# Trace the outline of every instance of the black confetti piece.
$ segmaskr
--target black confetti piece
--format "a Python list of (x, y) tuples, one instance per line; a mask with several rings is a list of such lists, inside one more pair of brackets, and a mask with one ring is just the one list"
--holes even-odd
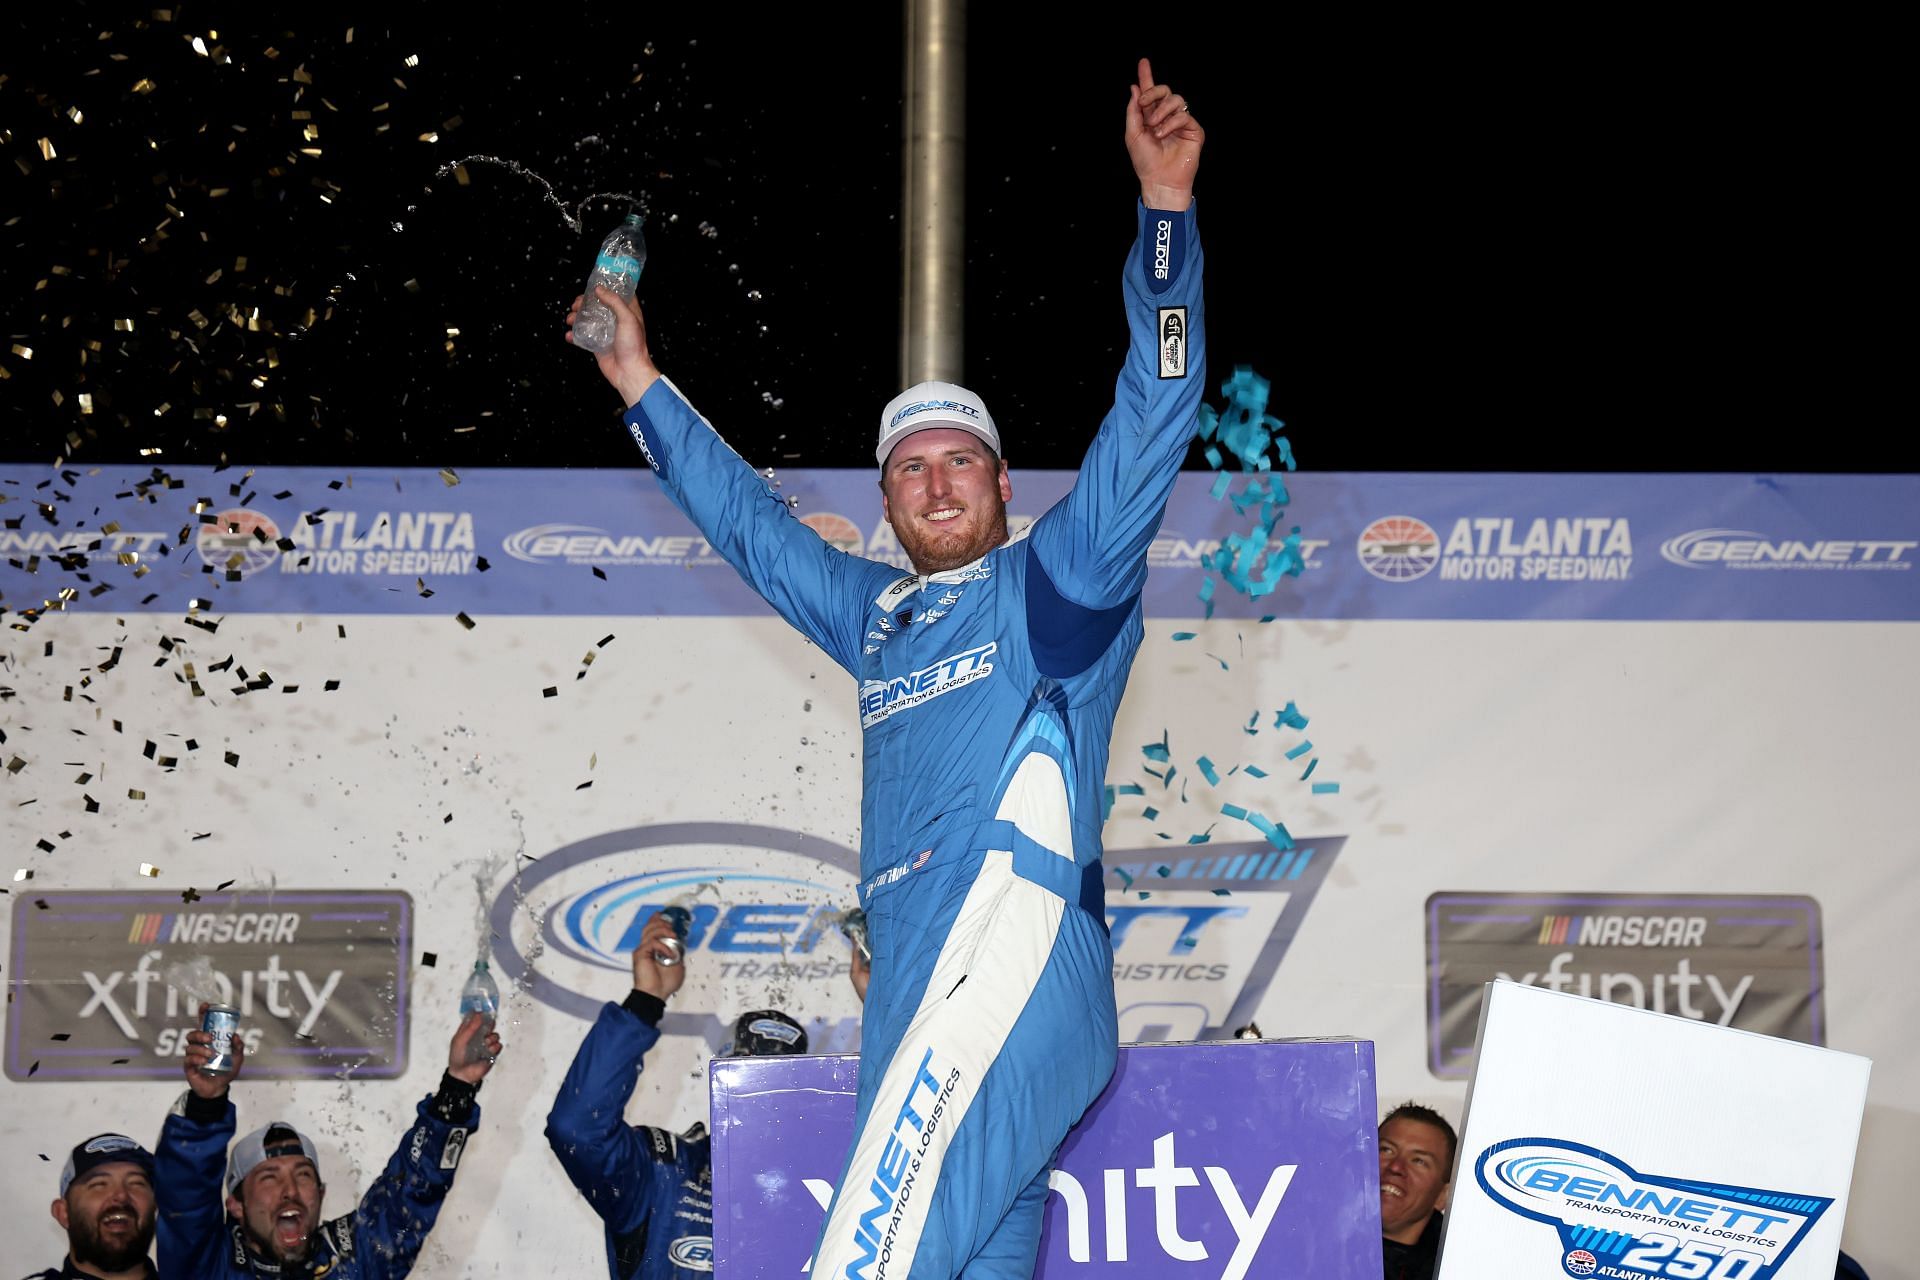
[(423, 952), (421, 962), (424, 967), (435, 967), (437, 964), (437, 954), (433, 952)]

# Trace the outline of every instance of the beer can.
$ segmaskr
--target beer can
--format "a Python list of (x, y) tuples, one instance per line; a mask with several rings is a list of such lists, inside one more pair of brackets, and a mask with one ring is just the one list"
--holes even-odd
[(210, 1075), (231, 1073), (235, 1065), (232, 1050), (233, 1037), (237, 1029), (238, 1009), (232, 1006), (211, 1003), (203, 1011), (201, 1029), (212, 1037), (210, 1047), (213, 1056), (198, 1070)]
[(654, 955), (655, 962), (664, 967), (671, 967), (681, 964), (684, 955), (685, 943), (689, 933), (692, 919), (691, 914), (685, 907), (669, 906), (662, 909), (661, 914), (668, 920), (674, 931), (674, 937), (659, 940)]
[(871, 963), (872, 958), (866, 914), (862, 909), (856, 907), (844, 913), (841, 920), (840, 929), (853, 945), (857, 946), (863, 958)]

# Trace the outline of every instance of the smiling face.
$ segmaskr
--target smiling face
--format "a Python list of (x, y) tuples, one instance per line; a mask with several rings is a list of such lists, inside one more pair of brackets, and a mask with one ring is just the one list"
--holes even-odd
[(1378, 1138), (1382, 1228), (1384, 1237), (1405, 1244), (1417, 1243), (1434, 1210), (1445, 1208), (1450, 1178), (1450, 1146), (1446, 1133), (1433, 1124), (1398, 1116), (1381, 1125)]
[(902, 439), (890, 454), (882, 475), (883, 513), (917, 572), (930, 574), (965, 566), (1007, 540), (1006, 502), (1012, 497), (1007, 468), (978, 437), (957, 428), (923, 429)]
[(228, 1196), (229, 1214), (240, 1218), (254, 1248), (283, 1263), (304, 1261), (311, 1247), (311, 1239), (317, 1227), (324, 1190), (315, 1165), (302, 1154), (268, 1158), (249, 1172), (240, 1187), (238, 1196)]
[(155, 1230), (156, 1200), (147, 1174), (137, 1164), (119, 1162), (100, 1165), (74, 1180), (63, 1198), (52, 1203), (52, 1216), (68, 1232), (69, 1251), (74, 1262), (105, 1272), (125, 1271), (141, 1266), (149, 1253)]

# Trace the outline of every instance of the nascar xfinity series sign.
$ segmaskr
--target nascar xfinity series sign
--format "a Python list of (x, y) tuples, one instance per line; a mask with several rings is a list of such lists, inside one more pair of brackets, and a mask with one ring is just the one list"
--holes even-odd
[(180, 893), (60, 891), (14, 898), (5, 1070), (11, 1080), (169, 1079), (178, 1084), (186, 1033), (199, 1027), (198, 1004), (203, 1000), (235, 1006), (251, 1079), (330, 1076), (347, 1067), (368, 1078), (397, 1078), (406, 1067), (411, 898), (403, 892), (282, 891), (258, 895), (210, 893), (184, 904)]
[(1825, 1039), (1820, 908), (1812, 898), (1797, 896), (1483, 893), (1438, 893), (1427, 899), (1429, 1069), (1438, 1077), (1465, 1077), (1471, 1070), (1482, 995), (1488, 982), (1502, 980), (1587, 996), (1695, 1020), (1818, 1044)]
[(1536, 1280), (1567, 1276), (1611, 1280), (1825, 1280), (1833, 1275), (1871, 1064), (1861, 1058), (1684, 1018), (1503, 981), (1489, 984), (1438, 1274), (1440, 1280), (1471, 1280), (1490, 1275)]

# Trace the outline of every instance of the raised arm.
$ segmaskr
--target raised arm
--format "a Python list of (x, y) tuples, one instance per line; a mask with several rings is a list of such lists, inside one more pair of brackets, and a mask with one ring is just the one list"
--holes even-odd
[[(409, 1274), (446, 1198), (470, 1136), (479, 1123), (480, 1111), (475, 1095), (502, 1048), (498, 1036), (488, 1031), (481, 1013), (466, 1014), (450, 1042), (447, 1068), (436, 1093), (418, 1103), (415, 1122), (404, 1134), (380, 1176), (368, 1188), (352, 1217), (353, 1252), (359, 1257), (364, 1280), (399, 1280)], [(466, 1046), (473, 1036), (484, 1037), (488, 1053), (471, 1062)]]
[(236, 1129), (236, 1111), (228, 1093), (244, 1064), (245, 1044), (237, 1031), (231, 1039), (232, 1068), (227, 1074), (211, 1075), (201, 1069), (212, 1059), (211, 1035), (199, 1030), (188, 1032), (183, 1064), (188, 1088), (166, 1117), (155, 1153), (158, 1264), (163, 1275), (196, 1276), (216, 1274), (226, 1243), (226, 1192), (223, 1183), (228, 1149)]
[[(1070, 493), (1034, 525), (1031, 551), (1052, 593), (1049, 613), (1055, 618), (1123, 609), (1144, 586), (1147, 548), (1158, 529), (1182, 460), (1194, 435), (1205, 377), (1202, 266), (1192, 195), (1204, 133), (1182, 97), (1152, 80), (1150, 64), (1143, 58), (1126, 109), (1125, 140), (1142, 191), (1137, 238), (1123, 272), (1123, 289), (1130, 335), (1129, 353), (1116, 385), (1114, 403), (1091, 446)], [(1081, 638), (1118, 629), (1118, 619), (1084, 618), (1064, 630)]]
[[(849, 556), (830, 546), (796, 517), (767, 481), (734, 451), (656, 368), (647, 343), (645, 320), (637, 304), (601, 288), (596, 294), (616, 315), (614, 344), (595, 355), (602, 373), (623, 398), (627, 428), (671, 499), (688, 516), (710, 544), (770, 605), (846, 670), (857, 673), (867, 603), (900, 575), (886, 566)], [(576, 297), (566, 321), (571, 327), (582, 300)]]

